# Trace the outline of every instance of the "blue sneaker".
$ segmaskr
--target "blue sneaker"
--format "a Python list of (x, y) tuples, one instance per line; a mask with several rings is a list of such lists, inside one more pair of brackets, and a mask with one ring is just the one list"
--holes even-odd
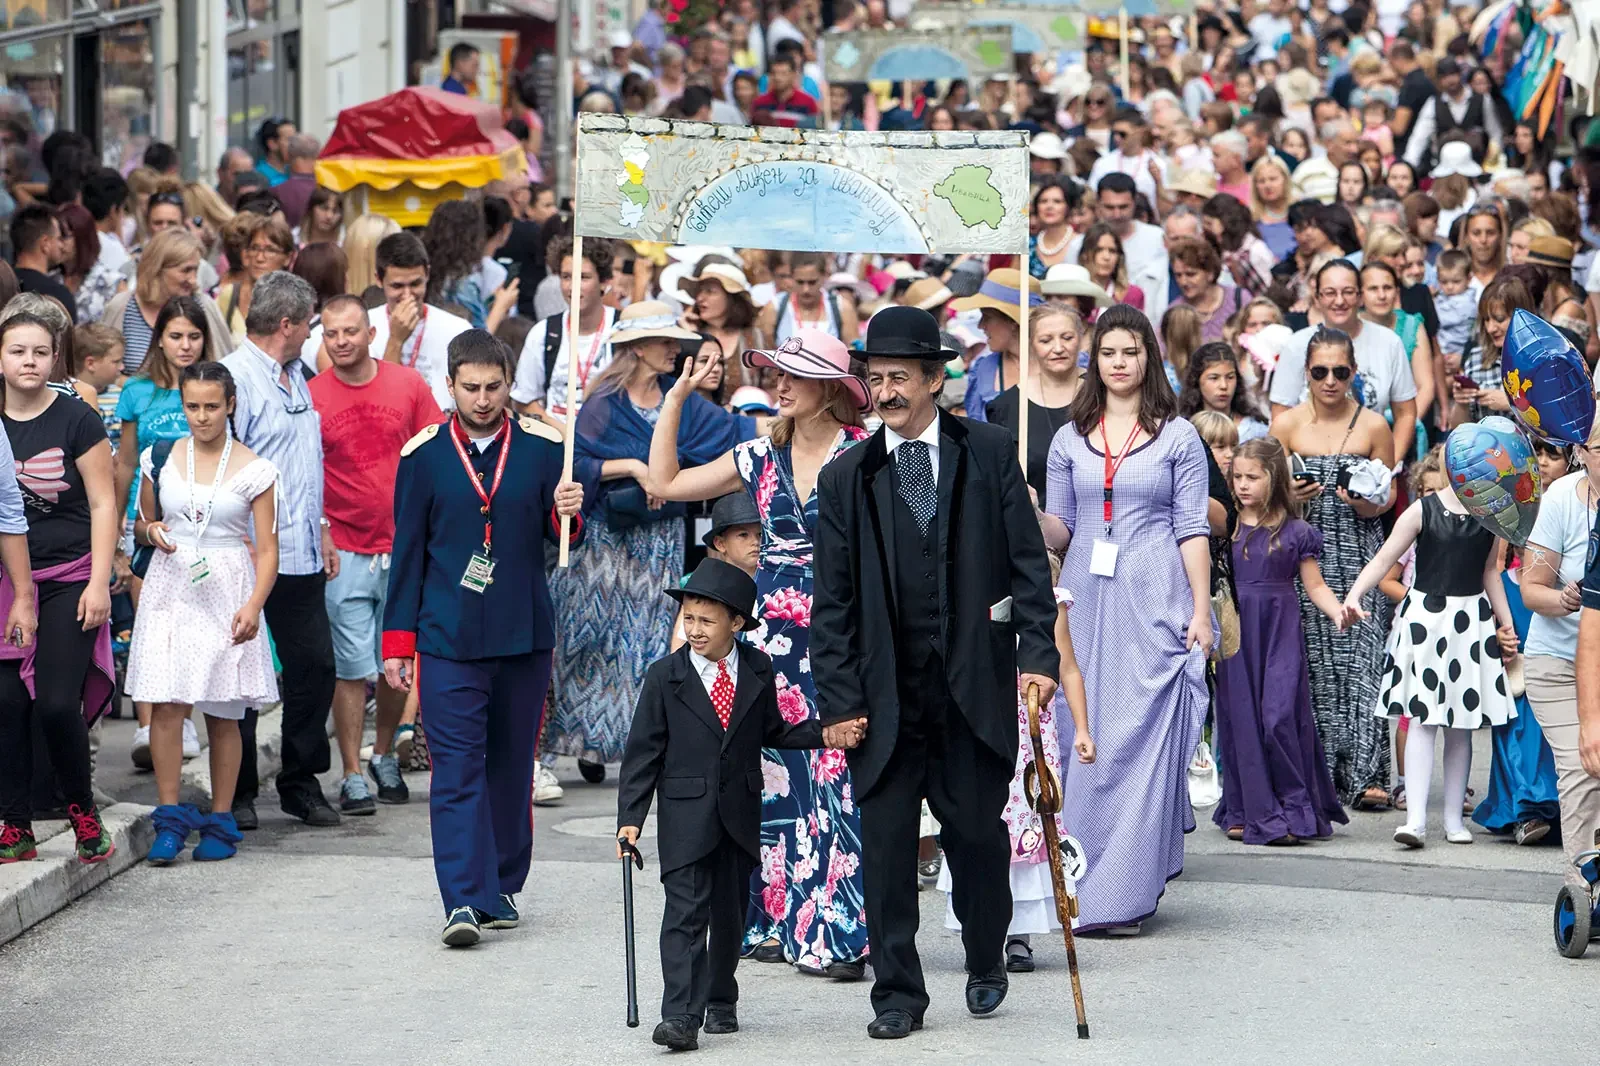
[(201, 839), (194, 849), (193, 858), (197, 861), (219, 861), (234, 857), (237, 852), (237, 844), (242, 841), (242, 836), (231, 811), (210, 814), (200, 827)]
[(156, 837), (146, 857), (147, 863), (160, 866), (169, 865), (179, 857), (185, 848), (188, 835), (196, 828), (198, 811), (190, 805), (160, 805), (152, 812), (151, 819), (156, 831)]
[(449, 915), (441, 937), (443, 943), (451, 947), (469, 947), (477, 944), (481, 938), (480, 926), (476, 912), (472, 907), (462, 906), (452, 910)]
[(499, 897), (499, 909), (494, 913), (474, 911), (482, 928), (495, 929), (514, 929), (519, 925), (520, 916), (513, 897), (509, 894), (501, 893)]

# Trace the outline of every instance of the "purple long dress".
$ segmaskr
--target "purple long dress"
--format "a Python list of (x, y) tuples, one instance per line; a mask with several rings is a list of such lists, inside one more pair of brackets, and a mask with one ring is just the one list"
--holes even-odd
[(1217, 673), (1216, 737), (1223, 774), (1223, 793), (1212, 819), (1221, 828), (1243, 825), (1245, 844), (1265, 844), (1289, 834), (1302, 838), (1330, 837), (1333, 822), (1346, 823), (1315, 727), (1295, 577), (1301, 562), (1322, 555), (1323, 534), (1299, 518), (1290, 518), (1274, 537), (1266, 530), (1241, 523), (1233, 547), (1233, 567), (1241, 624), (1240, 651), (1222, 662)]
[[(1097, 433), (1088, 441), (1069, 423), (1054, 439), (1048, 461), (1047, 508), (1074, 532), (1057, 584), (1072, 591), (1077, 604), (1068, 615), (1074, 648), (1087, 688), (1089, 722), (1098, 753), (1093, 765), (1063, 759), (1063, 814), (1065, 824), (1086, 850), (1087, 874), (1078, 884), (1082, 931), (1140, 922), (1154, 913), (1167, 882), (1183, 871), (1183, 835), (1195, 828), (1187, 782), (1187, 767), (1200, 736), (1208, 702), (1204, 649), (1185, 650), (1185, 636), (1195, 605), (1178, 546), (1182, 540), (1207, 536), (1208, 468), (1204, 444), (1188, 421), (1174, 420), (1127, 456), (1115, 478), (1112, 540), (1119, 548), (1113, 577), (1089, 573), (1094, 542), (1106, 535), (1103, 513), (1104, 461)], [(1069, 751), (1076, 735), (1071, 715), (1057, 716), (1062, 752)]]

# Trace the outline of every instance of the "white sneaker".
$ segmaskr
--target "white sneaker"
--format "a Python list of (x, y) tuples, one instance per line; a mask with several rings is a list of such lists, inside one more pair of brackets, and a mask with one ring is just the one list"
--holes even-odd
[(1446, 836), (1447, 843), (1455, 844), (1464, 844), (1469, 845), (1473, 843), (1473, 836), (1472, 831), (1464, 827), (1456, 829), (1447, 829)]
[(146, 726), (138, 726), (135, 731), (131, 753), (131, 759), (135, 767), (146, 771), (153, 770), (153, 765), (150, 753), (150, 728)]
[(558, 805), (564, 796), (564, 790), (555, 774), (544, 763), (540, 762), (535, 766), (533, 802), (534, 806), (549, 806)]
[(1419, 849), (1425, 847), (1426, 837), (1426, 828), (1414, 828), (1408, 824), (1403, 824), (1394, 830), (1393, 837), (1394, 841), (1408, 848)]
[(183, 723), (182, 736), (182, 756), (186, 761), (197, 757), (202, 753), (196, 729), (192, 719), (185, 718)]

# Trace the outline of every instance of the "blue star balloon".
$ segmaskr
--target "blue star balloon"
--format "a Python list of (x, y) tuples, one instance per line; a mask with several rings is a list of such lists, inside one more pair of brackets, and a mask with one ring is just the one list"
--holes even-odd
[(1510, 420), (1495, 415), (1479, 423), (1465, 423), (1448, 434), (1444, 454), (1445, 466), (1452, 488), (1469, 513), (1488, 530), (1520, 547), (1524, 545), (1534, 526), (1543, 489), (1532, 445)]
[(1583, 355), (1554, 326), (1523, 309), (1514, 310), (1503, 349), (1502, 382), (1514, 418), (1529, 434), (1563, 445), (1586, 445), (1597, 410), (1594, 386)]

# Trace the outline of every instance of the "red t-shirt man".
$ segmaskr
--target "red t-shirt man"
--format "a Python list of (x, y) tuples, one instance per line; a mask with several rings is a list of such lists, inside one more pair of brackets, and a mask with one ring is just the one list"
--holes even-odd
[(316, 376), (309, 381), (309, 391), (321, 421), (325, 471), (324, 511), (336, 549), (366, 556), (391, 552), (394, 532), (393, 505), (396, 477), (402, 446), (419, 431), (443, 420), (443, 414), (423, 377), (414, 369), (381, 360), (373, 360), (378, 374), (359, 387), (341, 380), (333, 368)]

